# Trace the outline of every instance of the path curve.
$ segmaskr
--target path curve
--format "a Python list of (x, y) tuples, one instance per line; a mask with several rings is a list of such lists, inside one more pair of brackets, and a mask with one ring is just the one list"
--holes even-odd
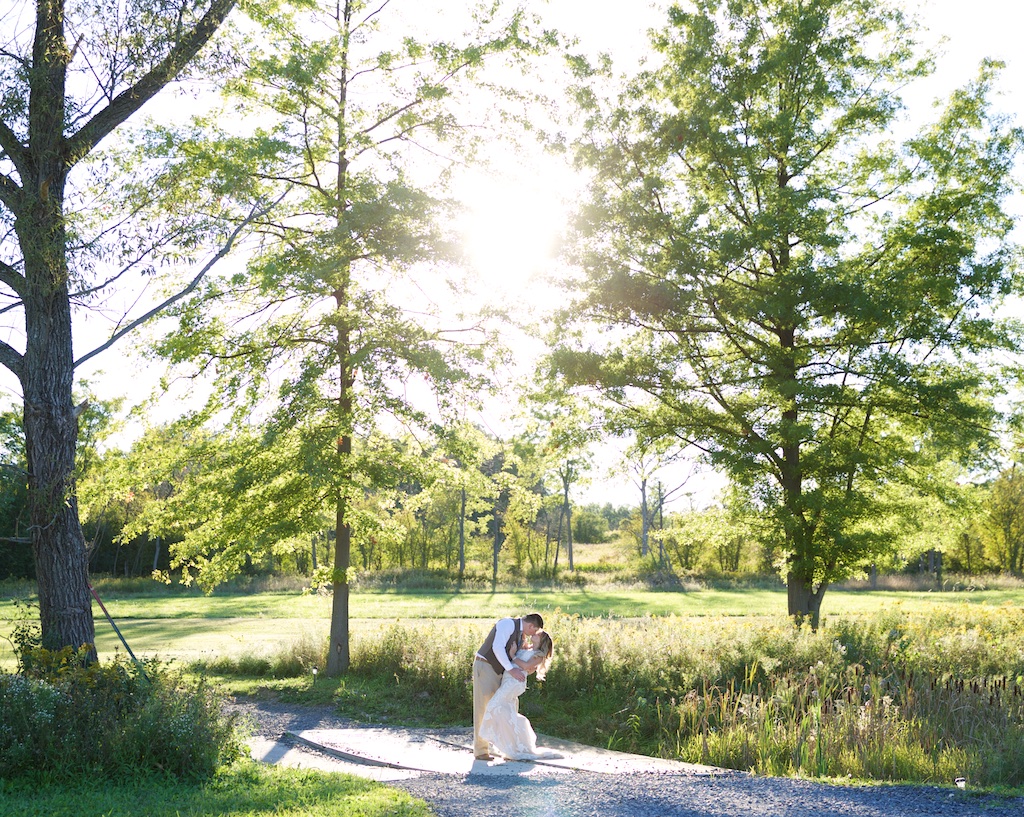
[[(334, 730), (345, 734), (348, 744), (357, 727), (368, 727), (335, 715), (330, 708), (295, 706), (259, 700), (236, 700), (228, 709), (252, 722), (255, 744), (265, 747), (264, 759), (373, 777), (426, 801), (438, 817), (717, 817), (1023, 817), (1024, 797), (1007, 798), (936, 786), (838, 786), (803, 780), (756, 777), (736, 772), (708, 773), (708, 767), (666, 764), (645, 766), (628, 764), (621, 774), (607, 768), (591, 772), (578, 763), (573, 767), (527, 763), (481, 764), (468, 760), (465, 768), (443, 771), (410, 770), (408, 759), (400, 757), (367, 766), (343, 758), (361, 752), (349, 745), (339, 755), (317, 750), (318, 733)], [(405, 727), (376, 724), (364, 730), (380, 754), (381, 735), (409, 733)], [(461, 730), (437, 730), (436, 740), (453, 744), (464, 743), (464, 736), (451, 740)], [(314, 736), (314, 741), (302, 742), (294, 738), (304, 732)]]

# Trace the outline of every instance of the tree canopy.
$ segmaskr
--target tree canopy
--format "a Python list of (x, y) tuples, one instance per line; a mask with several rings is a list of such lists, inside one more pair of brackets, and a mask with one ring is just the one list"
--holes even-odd
[[(258, 224), (259, 243), (242, 271), (206, 278), (196, 298), (180, 305), (177, 326), (156, 347), (167, 360), (213, 377), (213, 396), (197, 421), (231, 414), (245, 469), (230, 469), (235, 479), (247, 474), (228, 511), (208, 515), (213, 522), (188, 529), (178, 551), (182, 565), (204, 571), (217, 562), (236, 565), (246, 548), (266, 548), (289, 532), (308, 534), (327, 525), (336, 533), (329, 674), (344, 673), (348, 664), (348, 595), (353, 509), (368, 491), (394, 485), (421, 470), (423, 453), (440, 439), (442, 420), (452, 420), (486, 388), (483, 360), (489, 339), (486, 329), (447, 307), (457, 299), (461, 248), (450, 227), (457, 204), (445, 191), (453, 166), (470, 159), (481, 127), (497, 128), (483, 116), (486, 103), (468, 111), (462, 98), (496, 62), (508, 69), (548, 47), (549, 34), (533, 31), (525, 14), (492, 6), (473, 13), (474, 31), (461, 42), (423, 37), (393, 9), (359, 0), (334, 5), (299, 5), (265, 16), (227, 88), (228, 108), (240, 122), (228, 128), (209, 115), (198, 122), (186, 153), (192, 166), (243, 180), (239, 192), (257, 191), (277, 204)], [(421, 450), (394, 445), (392, 436), (419, 437)], [(213, 537), (227, 543), (214, 558), (206, 557)]]
[(916, 55), (912, 22), (891, 6), (858, 0), (699, 0), (669, 9), (666, 28), (654, 34), (655, 65), (632, 79), (617, 100), (607, 104), (591, 88), (595, 70), (579, 61), (579, 104), (586, 131), (575, 152), (594, 180), (578, 226), (576, 257), (584, 273), (580, 295), (566, 318), (592, 328), (554, 350), (554, 358), (571, 383), (597, 384), (648, 437), (671, 436), (696, 448), (754, 496), (785, 533), (789, 612), (816, 620), (825, 589), (885, 544), (867, 523), (885, 498), (879, 487), (890, 481), (926, 484), (926, 463), (935, 453), (970, 460), (991, 444), (995, 417), (984, 355), (1013, 345), (989, 309), (1013, 288), (1012, 221), (1003, 208), (1022, 135), (990, 110), (988, 96), (998, 65), (984, 63), (977, 78), (952, 95), (933, 122), (901, 142), (901, 89), (930, 70), (930, 61)]

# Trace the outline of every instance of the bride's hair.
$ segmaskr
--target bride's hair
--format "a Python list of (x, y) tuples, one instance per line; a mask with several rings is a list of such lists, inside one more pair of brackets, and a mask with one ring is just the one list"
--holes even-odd
[(538, 680), (543, 680), (549, 667), (553, 657), (553, 642), (549, 634), (543, 630), (537, 632), (539, 639), (537, 650), (545, 654), (545, 657), (536, 669), (535, 675)]

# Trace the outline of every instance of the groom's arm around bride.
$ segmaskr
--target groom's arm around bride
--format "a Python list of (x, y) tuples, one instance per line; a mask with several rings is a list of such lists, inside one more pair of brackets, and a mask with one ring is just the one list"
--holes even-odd
[(543, 628), (543, 618), (537, 613), (532, 613), (520, 618), (503, 618), (497, 621), (474, 656), (473, 669), (474, 754), (479, 759), (491, 759), (489, 743), (480, 737), (479, 728), (487, 704), (499, 687), (504, 673), (508, 672), (518, 680), (524, 680), (526, 673), (512, 663), (510, 656), (516, 652), (523, 636), (532, 636)]

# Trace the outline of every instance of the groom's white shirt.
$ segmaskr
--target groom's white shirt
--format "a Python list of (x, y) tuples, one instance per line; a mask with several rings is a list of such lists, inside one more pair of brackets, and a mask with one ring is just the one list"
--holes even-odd
[[(494, 654), (497, 659), (502, 665), (506, 671), (513, 668), (513, 664), (504, 648), (505, 645), (514, 633), (515, 627), (513, 618), (502, 618), (497, 621), (495, 625), (495, 637), (491, 647)], [(481, 656), (478, 652), (477, 656), (486, 660), (485, 656)], [(497, 649), (498, 644), (502, 645), (502, 649)]]

